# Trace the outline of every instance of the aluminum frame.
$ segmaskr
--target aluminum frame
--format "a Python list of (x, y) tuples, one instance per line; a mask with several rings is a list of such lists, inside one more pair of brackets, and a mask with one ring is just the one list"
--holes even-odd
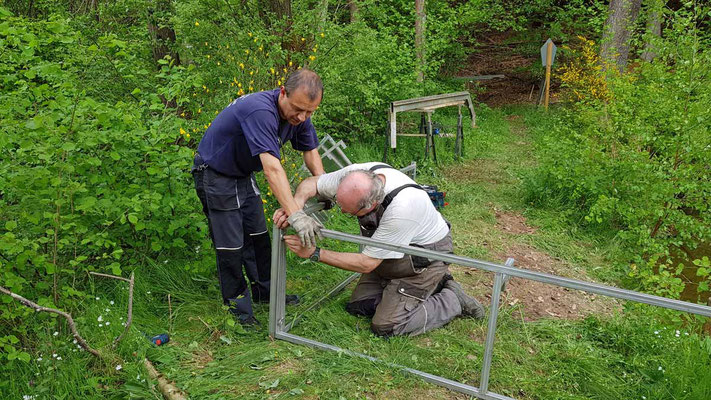
[[(711, 317), (711, 307), (618, 288), (514, 267), (514, 259), (510, 258), (503, 265), (415, 247), (385, 243), (368, 238), (331, 230), (321, 229), (324, 237), (358, 244), (362, 246), (366, 245), (447, 262), (471, 268), (486, 270), (495, 274), (485, 344), (479, 387), (469, 385), (393, 363), (382, 361), (374, 357), (289, 333), (288, 332), (298, 321), (299, 315), (290, 323), (285, 325), (286, 254), (283, 239), (283, 231), (273, 226), (271, 288), (269, 318), (269, 333), (272, 338), (325, 350), (333, 351), (382, 363), (420, 377), (426, 381), (452, 390), (486, 400), (515, 400), (513, 398), (489, 391), (489, 382), (501, 292), (510, 277), (516, 277), (554, 285), (652, 305), (665, 308)], [(344, 289), (346, 285), (356, 278), (358, 274), (353, 274), (312, 305), (306, 310), (311, 310), (323, 301)], [(307, 213), (319, 209), (320, 204), (310, 207)]]

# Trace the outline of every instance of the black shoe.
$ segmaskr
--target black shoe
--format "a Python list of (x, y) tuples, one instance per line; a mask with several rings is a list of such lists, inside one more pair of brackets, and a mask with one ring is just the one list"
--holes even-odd
[(434, 294), (441, 292), (441, 291), (445, 286), (446, 282), (454, 279), (452, 275), (448, 273), (446, 274), (445, 274), (437, 285), (433, 293)]
[(253, 328), (257, 327), (261, 325), (257, 319), (253, 316), (239, 316), (238, 319), (240, 324), (245, 328)]
[[(300, 298), (298, 295), (294, 295), (286, 294), (285, 298), (286, 302), (286, 305), (296, 305), (300, 303)], [(257, 303), (262, 304), (267, 304), (271, 301), (270, 300), (267, 296), (267, 298), (261, 298), (256, 301)]]
[(481, 319), (484, 317), (485, 313), (483, 306), (473, 297), (466, 294), (460, 284), (452, 279), (445, 281), (444, 287), (455, 293), (460, 303), (462, 310), (462, 315), (472, 317), (476, 319)]

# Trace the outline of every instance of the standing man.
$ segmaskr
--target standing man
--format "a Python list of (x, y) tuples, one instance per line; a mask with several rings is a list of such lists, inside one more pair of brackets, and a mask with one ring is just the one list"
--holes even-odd
[[(290, 250), (300, 257), (322, 262), (345, 270), (363, 273), (345, 309), (351, 314), (372, 317), (371, 329), (378, 335), (417, 335), (444, 325), (459, 315), (471, 316), (478, 319), (483, 318), (484, 310), (477, 300), (467, 295), (449, 273), (447, 263), (366, 245), (361, 253), (336, 252), (312, 246), (303, 246), (297, 236), (286, 236), (285, 241)], [(421, 247), (427, 249), (452, 253), (452, 240), (449, 224), (435, 208), (426, 192), (406, 175), (381, 162), (351, 165), (335, 172), (304, 180), (296, 190), (295, 199), (301, 205), (310, 197), (317, 196), (334, 201), (343, 212), (358, 217), (362, 235), (383, 242)], [(288, 215), (285, 210), (276, 210), (274, 221), (282, 228), (288, 225)]]
[[(269, 185), (291, 225), (297, 232), (305, 246), (314, 246), (322, 225), (303, 212), (292, 196), (291, 189), (280, 160), (280, 147), (289, 140), (293, 148), (302, 152), (305, 164), (314, 176), (323, 175), (324, 169), (317, 149), (318, 139), (310, 117), (321, 102), (323, 91), (322, 81), (316, 73), (307, 69), (301, 69), (292, 73), (282, 88), (245, 95), (232, 102), (213, 121), (199, 144), (192, 170), (196, 190), (209, 224), (210, 235), (217, 252), (217, 267), (223, 301), (244, 326), (257, 324), (252, 311), (252, 299), (258, 302), (269, 302), (271, 247), (263, 210), (263, 204), (253, 173), (263, 170)], [(242, 272), (243, 264), (250, 282), (251, 292)], [(287, 296), (292, 303), (298, 302), (298, 296)]]

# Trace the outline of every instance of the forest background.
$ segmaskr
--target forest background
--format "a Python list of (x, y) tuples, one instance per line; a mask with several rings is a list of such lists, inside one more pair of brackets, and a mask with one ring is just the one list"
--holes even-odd
[[(0, 372), (9, 377), (0, 382), (2, 398), (38, 397), (156, 397), (152, 387), (142, 382), (141, 358), (152, 351), (142, 332), (174, 325), (165, 295), (172, 293), (177, 304), (208, 300), (217, 305), (213, 252), (188, 170), (197, 144), (216, 114), (239, 95), (278, 87), (297, 67), (313, 68), (322, 76), (326, 91), (313, 121), (320, 136), (328, 134), (349, 144), (352, 160), (367, 161), (381, 158), (389, 101), (463, 90), (482, 100), (490, 91), (465, 76), (473, 60), (500, 46), (533, 57), (549, 36), (560, 46), (554, 72), (554, 105), (548, 113), (533, 107), (478, 103), (483, 131), (467, 130), (479, 143), (471, 143), (466, 159), (477, 161), (500, 140), (491, 135), (509, 114), (523, 114), (532, 131), (536, 163), (523, 170), (514, 192), (522, 212), (555, 212), (568, 234), (615, 247), (594, 276), (613, 285), (706, 304), (711, 280), (711, 134), (711, 30), (711, 8), (702, 1), (620, 0), (451, 1), (205, 0), (174, 1), (4, 0), (0, 10), (0, 286), (44, 306), (71, 312), (89, 342), (102, 350), (103, 362), (73, 348), (64, 318), (36, 312), (6, 295), (0, 295)], [(690, 379), (710, 360), (711, 342), (703, 333), (704, 319), (625, 306), (627, 323), (593, 318), (568, 328), (617, 337), (626, 331), (624, 373), (637, 383), (631, 390), (651, 398), (654, 388), (671, 383), (676, 398), (703, 398), (711, 389)], [(639, 327), (653, 324), (661, 329), (691, 333), (687, 342), (675, 343), (677, 335), (659, 339), (654, 349), (677, 349), (691, 365), (674, 378), (647, 371), (630, 361), (639, 355)], [(135, 302), (149, 309), (116, 350), (109, 345), (122, 327), (99, 324), (109, 301), (125, 306), (128, 295), (113, 282), (99, 281), (89, 271), (128, 277), (134, 271), (142, 289)], [(205, 325), (212, 326), (206, 337), (223, 344), (241, 341), (258, 348), (265, 335), (245, 332), (221, 309)], [(420, 158), (418, 147), (404, 147), (392, 161), (400, 167), (417, 158), (422, 176), (435, 181), (465, 163), (443, 155), (439, 164)], [(325, 382), (320, 386), (278, 391), (279, 382), (256, 375), (248, 391), (254, 397), (313, 395), (338, 398)], [(537, 86), (543, 71), (539, 60), (509, 69), (525, 89)], [(588, 397), (591, 391), (567, 376), (567, 394)], [(284, 166), (292, 177), (299, 167), (298, 154), (285, 151)], [(513, 397), (552, 398), (535, 385), (524, 393), (510, 393)], [(201, 344), (192, 323), (185, 322), (185, 343)], [(236, 379), (213, 391), (215, 399), (234, 389)], [(630, 385), (603, 379), (602, 392)], [(277, 201), (265, 190), (265, 210), (271, 214)], [(56, 361), (58, 349), (67, 350), (63, 364)], [(391, 388), (372, 389), (376, 398)]]

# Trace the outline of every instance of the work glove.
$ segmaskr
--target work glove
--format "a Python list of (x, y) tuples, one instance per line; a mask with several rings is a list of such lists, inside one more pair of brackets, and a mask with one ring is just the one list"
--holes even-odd
[(299, 210), (299, 211), (292, 213), (287, 220), (296, 232), (300, 239), (301, 243), (304, 247), (316, 247), (316, 239), (323, 240), (320, 230), (324, 226), (312, 217), (305, 214), (303, 210)]

